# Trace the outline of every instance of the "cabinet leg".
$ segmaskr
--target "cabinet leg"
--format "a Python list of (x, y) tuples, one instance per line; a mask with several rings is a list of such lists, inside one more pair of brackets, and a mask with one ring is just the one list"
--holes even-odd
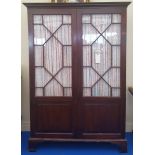
[(35, 152), (36, 151), (36, 147), (37, 143), (33, 141), (29, 140), (28, 147), (29, 152)]
[(124, 140), (119, 140), (111, 141), (111, 143), (116, 144), (118, 147), (119, 145), (120, 152), (123, 153), (127, 153), (127, 142), (124, 138)]
[(122, 141), (119, 145), (121, 154), (122, 153), (127, 153), (127, 142), (125, 141), (123, 143)]

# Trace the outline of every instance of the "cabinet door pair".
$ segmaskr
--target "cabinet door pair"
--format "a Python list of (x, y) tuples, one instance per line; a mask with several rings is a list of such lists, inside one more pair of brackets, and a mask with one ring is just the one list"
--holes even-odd
[(121, 9), (117, 9), (114, 7), (104, 8), (97, 8), (77, 9), (71, 8), (67, 9), (49, 8), (43, 9), (37, 8), (29, 11), (30, 64), (31, 90), (31, 100), (36, 109), (32, 115), (35, 122), (32, 129), (39, 132), (70, 132), (74, 135), (82, 136), (87, 138), (90, 136), (97, 136), (93, 133), (101, 133), (101, 137), (108, 133), (117, 134), (124, 130), (125, 126), (124, 120), (125, 98), (125, 53), (126, 13)]

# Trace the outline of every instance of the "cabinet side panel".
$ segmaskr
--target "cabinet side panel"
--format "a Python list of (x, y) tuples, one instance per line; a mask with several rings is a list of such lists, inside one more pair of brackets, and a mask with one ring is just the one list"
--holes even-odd
[(29, 80), (30, 84), (30, 124), (31, 136), (34, 136), (35, 128), (35, 109), (36, 111), (34, 104), (34, 54), (33, 50), (34, 52), (33, 46), (34, 42), (33, 41), (33, 18), (32, 14), (33, 10), (30, 8), (28, 8), (28, 27), (29, 35), (28, 33), (29, 39), (29, 75), (30, 79), (29, 77), (30, 81)]
[(122, 98), (123, 102), (121, 108), (121, 128), (122, 138), (125, 138), (125, 134), (126, 118), (126, 29), (127, 23), (126, 25), (127, 20), (126, 11), (127, 13), (126, 7), (125, 7), (122, 13), (122, 21), (121, 28), (122, 26), (121, 37), (122, 38), (121, 41), (122, 44), (121, 49), (121, 69), (122, 67), (121, 71), (122, 75), (121, 78), (122, 92), (121, 90)]

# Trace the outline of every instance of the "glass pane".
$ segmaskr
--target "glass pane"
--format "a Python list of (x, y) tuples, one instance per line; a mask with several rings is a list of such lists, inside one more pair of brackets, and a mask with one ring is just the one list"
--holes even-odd
[(57, 39), (64, 45), (71, 45), (71, 25), (63, 25), (63, 27), (62, 25), (60, 29), (59, 27), (59, 30), (54, 34)]
[(101, 79), (100, 81), (96, 83), (96, 84), (92, 89), (92, 96), (110, 96), (110, 87), (107, 85), (109, 84), (107, 84)]
[(91, 19), (90, 15), (83, 15), (82, 18), (82, 23), (90, 23), (90, 17)]
[(62, 16), (60, 15), (44, 15), (43, 18), (44, 25), (48, 28), (48, 31), (49, 29), (51, 33), (53, 33), (61, 26), (62, 22)]
[(110, 69), (110, 71), (106, 73), (103, 77), (106, 81), (107, 82), (108, 82), (110, 86), (115, 87), (120, 87), (120, 68), (114, 68)]
[(35, 86), (38, 87), (44, 87), (44, 85), (53, 77), (46, 71), (44, 71), (46, 70), (42, 67), (36, 67), (35, 70)]
[(60, 82), (63, 87), (71, 87), (72, 83), (72, 75), (71, 68), (64, 68), (56, 75), (56, 79)]
[[(34, 44), (40, 46), (34, 46), (34, 48), (35, 66), (39, 66), (35, 68), (35, 95), (38, 96), (72, 96), (72, 67), (71, 69), (72, 63), (72, 50), (71, 41), (72, 43), (71, 34), (71, 15), (34, 15)], [(65, 87), (71, 87), (69, 88), (63, 88)], [(68, 46), (63, 46), (63, 45), (67, 45)], [(44, 88), (44, 92), (43, 94), (43, 90)]]
[(83, 46), (83, 66), (91, 66), (91, 46)]
[(121, 23), (121, 15), (119, 14), (113, 14), (112, 17), (112, 23)]
[(121, 96), (120, 95), (120, 89), (114, 88), (112, 90), (112, 96), (117, 97)]
[(97, 38), (98, 36), (99, 38), (99, 33), (89, 24), (83, 24), (83, 37), (82, 35), (83, 40), (83, 44), (85, 45), (89, 45), (93, 43), (93, 40), (94, 42)]
[(63, 15), (63, 24), (71, 24), (71, 16), (69, 15)]
[(42, 16), (40, 15), (35, 15), (33, 16), (34, 22), (34, 24), (42, 24)]
[(118, 67), (120, 66), (120, 46), (113, 46), (112, 49), (112, 65)]
[(35, 91), (35, 96), (43, 96), (43, 88), (36, 88)]
[(100, 78), (98, 74), (97, 76), (97, 73), (91, 68), (84, 67), (83, 70), (83, 87), (90, 87)]
[[(120, 55), (121, 33), (121, 15), (119, 14), (95, 14), (91, 15), (83, 15), (82, 17), (83, 29), (83, 33), (82, 40), (83, 38), (83, 96), (120, 96), (120, 67)], [(91, 66), (89, 67), (84, 67), (85, 66)]]
[(64, 96), (72, 96), (72, 89), (70, 88), (64, 88)]
[(83, 96), (91, 96), (91, 89), (89, 88), (83, 88)]
[(44, 49), (44, 61), (46, 69), (53, 75), (54, 75), (61, 69), (62, 65), (62, 47), (60, 43), (53, 37), (45, 44)]
[(102, 14), (100, 15), (92, 15), (92, 24), (97, 28), (100, 33), (104, 33), (103, 32), (111, 23), (111, 14)]
[[(109, 43), (102, 37), (102, 36), (98, 38), (94, 43), (92, 47), (92, 65), (97, 72), (101, 75), (111, 67), (111, 47)], [(96, 54), (99, 54), (100, 60), (100, 62), (98, 62), (100, 63), (96, 62)]]
[(41, 46), (37, 46), (33, 47), (35, 48), (35, 66), (43, 66), (43, 47)]
[(120, 24), (113, 24), (106, 30), (107, 31), (103, 34), (106, 39), (113, 45), (120, 45), (121, 33), (121, 28)]
[(48, 84), (45, 88), (45, 96), (63, 96), (63, 89), (59, 83), (55, 80), (53, 80), (49, 83)]
[(64, 46), (63, 51), (64, 56), (63, 54), (64, 57), (63, 60), (64, 58), (63, 62), (64, 60), (64, 66), (72, 66), (72, 51), (71, 46)]
[(50, 37), (50, 33), (41, 25), (34, 25), (34, 44), (37, 45), (43, 45), (48, 38)]

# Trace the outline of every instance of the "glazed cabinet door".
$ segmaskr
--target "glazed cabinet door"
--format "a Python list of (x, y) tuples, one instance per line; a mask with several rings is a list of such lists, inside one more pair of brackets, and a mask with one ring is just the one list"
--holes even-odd
[(124, 7), (109, 7), (80, 9), (74, 8), (73, 9), (57, 8), (29, 8), (29, 34), (30, 68), (30, 84), (31, 106), (31, 136), (39, 137), (64, 138), (120, 138), (124, 137), (125, 125), (125, 91), (126, 75), (125, 71), (126, 67), (126, 60), (125, 56), (126, 46), (126, 11)]
[(75, 36), (75, 18), (76, 20), (75, 10), (71, 9), (67, 10), (68, 9), (40, 9), (29, 9), (29, 20), (30, 60), (30, 66), (31, 98), (31, 127), (32, 135), (38, 136), (57, 137), (72, 137), (74, 132), (74, 119), (75, 115), (74, 111), (76, 103), (76, 83), (74, 83), (76, 75), (76, 61), (73, 57), (76, 47), (75, 40), (73, 36)]
[(124, 117), (125, 103), (125, 42), (125, 14), (124, 10), (120, 8), (110, 7), (106, 7), (101, 9), (78, 9), (78, 26), (79, 50), (80, 66), (79, 64), (80, 77), (79, 81), (80, 85), (79, 98), (79, 107), (81, 115), (79, 115), (81, 124), (80, 123), (81, 138), (107, 138), (114, 137), (118, 138), (124, 135), (124, 123), (125, 115)]

